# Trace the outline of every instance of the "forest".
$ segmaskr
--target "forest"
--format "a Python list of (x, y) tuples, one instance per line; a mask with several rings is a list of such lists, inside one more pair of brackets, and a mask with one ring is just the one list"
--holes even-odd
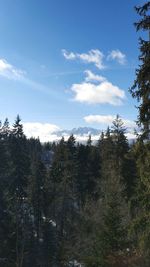
[[(0, 123), (0, 257), (0, 267), (7, 267), (126, 267), (150, 267), (150, 261), (150, 97), (150, 39), (146, 40), (140, 38), (139, 43), (140, 53), (139, 58), (140, 64), (136, 72), (135, 82), (130, 89), (131, 95), (139, 101), (137, 123), (140, 129), (134, 142), (129, 143), (126, 134), (126, 129), (119, 115), (117, 115), (111, 126), (103, 130), (95, 145), (90, 135), (86, 144), (78, 143), (72, 134), (66, 141), (63, 137), (59, 142), (47, 143), (41, 143), (39, 139), (29, 138), (25, 136), (20, 116), (18, 115), (13, 125), (9, 125), (8, 119)], [(135, 24), (137, 30), (150, 31), (150, 0), (141, 7), (136, 7), (137, 12), (141, 17), (140, 21)], [(47, 154), (52, 156), (47, 158)]]

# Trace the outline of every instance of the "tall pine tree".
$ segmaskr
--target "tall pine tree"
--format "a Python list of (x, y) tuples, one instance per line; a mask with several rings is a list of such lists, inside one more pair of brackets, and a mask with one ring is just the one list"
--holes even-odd
[(133, 85), (130, 90), (132, 96), (136, 98), (140, 103), (139, 107), (138, 108), (139, 110), (138, 123), (142, 128), (142, 138), (145, 139), (150, 139), (150, 1), (149, 1), (142, 6), (136, 8), (137, 13), (140, 15), (141, 19), (136, 23), (135, 24), (137, 31), (142, 30), (147, 32), (147, 39), (140, 38), (139, 42), (140, 46), (140, 54), (139, 59), (141, 63), (139, 67), (140, 68), (136, 70), (136, 78)]

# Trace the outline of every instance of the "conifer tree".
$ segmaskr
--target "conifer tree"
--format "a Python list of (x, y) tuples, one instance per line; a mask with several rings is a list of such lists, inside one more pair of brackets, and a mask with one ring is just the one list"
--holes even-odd
[(149, 196), (150, 198), (149, 190), (150, 186), (149, 179), (150, 168), (149, 164), (150, 152), (149, 142), (150, 138), (150, 1), (148, 1), (141, 6), (135, 8), (137, 12), (141, 19), (135, 24), (137, 31), (141, 30), (146, 33), (146, 39), (140, 38), (139, 42), (140, 46), (140, 54), (139, 59), (141, 63), (139, 67), (136, 71), (136, 78), (134, 83), (130, 90), (132, 96), (136, 98), (140, 103), (138, 108), (139, 112), (138, 119), (138, 124), (141, 126), (142, 130), (141, 140), (138, 140), (133, 149), (134, 154), (136, 161), (137, 176), (138, 176), (136, 188), (135, 193), (132, 197), (131, 202), (132, 207), (134, 207), (134, 219), (132, 223), (133, 230), (132, 235), (137, 247), (141, 249), (141, 255), (147, 255), (149, 259), (150, 251), (150, 227), (149, 220), (150, 216), (149, 211)]
[(29, 155), (27, 147), (27, 141), (25, 136), (23, 132), (23, 125), (21, 124), (21, 120), (18, 114), (13, 127), (11, 134), (9, 138), (10, 150), (12, 161), (12, 172), (10, 181), (9, 192), (9, 210), (12, 215), (13, 222), (14, 226), (14, 244), (15, 250), (13, 249), (15, 256), (15, 263), (17, 267), (22, 267), (24, 263), (26, 246), (26, 219), (27, 215), (25, 207), (27, 200), (27, 191), (28, 177), (30, 173), (30, 162)]
[(128, 215), (128, 211), (127, 204), (124, 198), (125, 185), (124, 183), (123, 162), (125, 159), (125, 155), (127, 152), (128, 147), (126, 138), (124, 132), (123, 124), (118, 115), (113, 123), (112, 131), (108, 128), (104, 137), (103, 133), (99, 142), (99, 145), (101, 157), (101, 178), (99, 186), (100, 186), (100, 195), (99, 200), (101, 204), (101, 217), (102, 219), (99, 225), (99, 229), (97, 232), (96, 245), (96, 249), (100, 248), (99, 249), (99, 254), (98, 261), (102, 261), (100, 264), (103, 266), (111, 265), (109, 261), (109, 257), (115, 258), (119, 257), (119, 251), (124, 251), (127, 241), (125, 237), (126, 229), (129, 220)]
[(114, 150), (115, 156), (114, 161), (116, 161), (116, 168), (118, 171), (118, 178), (120, 175), (121, 182), (124, 184), (125, 188), (125, 197), (129, 197), (130, 195), (130, 191), (132, 191), (134, 185), (135, 179), (134, 173), (131, 172), (132, 169), (133, 171), (133, 164), (131, 158), (130, 156), (129, 158), (129, 146), (127, 138), (125, 135), (126, 131), (126, 129), (122, 120), (119, 116), (118, 114), (115, 119), (112, 123), (111, 132), (111, 136), (114, 146)]
[[(49, 218), (48, 217), (47, 209), (48, 209), (46, 201), (46, 180), (47, 176), (46, 169), (42, 162), (39, 160), (35, 161), (33, 161), (32, 166), (32, 174), (30, 175), (28, 187), (28, 203), (29, 211), (28, 215), (32, 218), (32, 226), (30, 230), (30, 241), (29, 243), (31, 242), (32, 246), (29, 245), (29, 250), (33, 251), (32, 252), (30, 256), (30, 260), (34, 258), (34, 262), (38, 265), (45, 261), (48, 256), (46, 253), (46, 249), (45, 238), (46, 237), (45, 230), (45, 226)], [(35, 254), (36, 256), (36, 261), (35, 258)]]
[(75, 215), (77, 207), (76, 192), (76, 153), (75, 140), (72, 134), (66, 143), (63, 137), (60, 142), (56, 148), (50, 175), (52, 183), (53, 192), (52, 207), (52, 219), (56, 222), (57, 226), (57, 235), (58, 237), (57, 242), (58, 246), (57, 255), (57, 259), (62, 267), (66, 264), (66, 260), (68, 256), (68, 253), (71, 253), (71, 238), (73, 235), (74, 223)]
[(138, 123), (142, 128), (142, 138), (145, 139), (150, 139), (150, 1), (147, 1), (143, 6), (137, 7), (136, 8), (137, 13), (141, 17), (139, 21), (135, 24), (137, 31), (142, 30), (142, 31), (146, 31), (147, 35), (147, 39), (140, 38), (139, 42), (140, 46), (140, 54), (139, 59), (141, 63), (139, 67), (140, 68), (136, 70), (136, 78), (133, 85), (130, 90), (132, 96), (136, 98), (140, 103), (139, 107), (138, 108), (139, 112), (138, 119)]
[(0, 132), (0, 238), (1, 242), (0, 251), (0, 261), (4, 266), (9, 265), (10, 261), (13, 256), (10, 249), (10, 239), (12, 228), (11, 221), (11, 217), (8, 210), (9, 190), (9, 180), (11, 176), (12, 171), (12, 166), (11, 162), (12, 162), (10, 155), (8, 140), (7, 135), (8, 137), (8, 120), (6, 120), (3, 125), (1, 123)]
[(20, 198), (21, 196), (21, 198), (26, 196), (27, 181), (27, 177), (29, 174), (30, 170), (30, 166), (29, 155), (28, 151), (26, 138), (23, 132), (23, 126), (20, 122), (22, 121), (18, 115), (13, 126), (12, 132), (10, 136), (10, 145), (11, 155), (13, 163), (13, 169), (11, 186), (12, 192), (18, 196)]
[(150, 264), (149, 255), (150, 257), (150, 201), (150, 179), (149, 181), (150, 173), (150, 144), (149, 142), (145, 144), (140, 140), (134, 145), (133, 150), (133, 154), (136, 160), (136, 166), (137, 178), (135, 190), (130, 202), (131, 203), (132, 213), (132, 217), (133, 219), (131, 223), (131, 240), (133, 240), (134, 245), (144, 258), (148, 260), (148, 264)]

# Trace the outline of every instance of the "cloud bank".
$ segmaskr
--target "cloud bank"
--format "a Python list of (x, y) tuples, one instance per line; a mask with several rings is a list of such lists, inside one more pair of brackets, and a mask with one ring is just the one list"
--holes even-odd
[[(60, 128), (56, 125), (48, 123), (44, 123), (34, 122), (35, 123), (29, 122), (25, 122), (27, 123), (23, 123), (25, 135), (29, 138), (33, 137), (35, 138), (39, 138), (41, 142), (48, 142), (59, 141), (64, 135), (64, 139), (67, 140), (73, 132), (75, 138), (77, 142), (87, 142), (89, 135), (93, 136), (92, 137), (92, 141), (96, 142), (99, 139), (101, 132), (100, 128), (99, 130), (94, 128), (84, 127), (75, 128), (71, 130), (60, 130)], [(100, 117), (95, 118), (91, 115), (84, 118), (89, 123), (95, 121), (93, 120), (99, 121), (99, 124), (110, 125), (111, 125), (112, 121), (117, 117), (109, 115), (109, 116), (96, 115)], [(126, 134), (127, 138), (130, 139), (135, 139), (133, 128), (129, 128)], [(125, 127), (130, 126), (134, 123), (133, 122), (125, 119), (122, 121), (125, 123)]]
[(24, 131), (25, 135), (29, 138), (34, 137), (34, 138), (38, 138), (39, 137), (41, 142), (46, 142), (51, 141), (58, 140), (58, 138), (56, 134), (53, 133), (61, 129), (56, 125), (48, 123), (30, 122), (25, 122), (27, 123), (23, 123)]

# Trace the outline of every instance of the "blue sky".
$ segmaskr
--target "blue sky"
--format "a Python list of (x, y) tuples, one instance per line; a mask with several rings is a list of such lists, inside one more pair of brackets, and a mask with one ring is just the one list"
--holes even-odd
[(135, 120), (138, 112), (134, 106), (136, 103), (128, 93), (128, 89), (132, 84), (135, 77), (135, 68), (138, 67), (138, 40), (139, 34), (136, 33), (133, 23), (138, 20), (138, 18), (133, 6), (143, 4), (142, 0), (112, 0), (112, 1), (100, 0), (0, 0), (0, 34), (1, 38), (0, 47), (0, 117), (3, 121), (6, 116), (12, 123), (19, 113), (24, 123), (27, 123), (31, 133), (34, 123), (39, 123), (40, 127), (47, 125), (53, 129), (58, 128), (65, 129), (69, 129), (80, 126), (87, 126), (99, 128), (106, 128), (114, 115), (119, 114), (127, 124)]

